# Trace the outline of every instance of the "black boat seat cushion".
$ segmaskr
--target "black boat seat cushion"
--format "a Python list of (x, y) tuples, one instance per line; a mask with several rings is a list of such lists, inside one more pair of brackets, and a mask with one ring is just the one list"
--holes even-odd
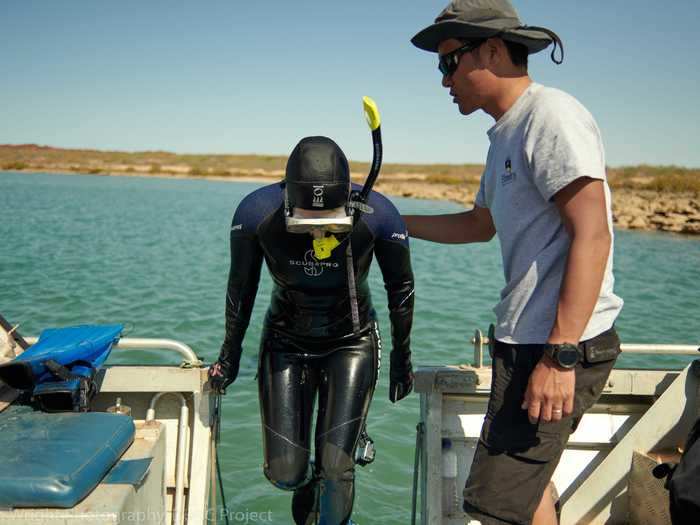
[(71, 508), (87, 496), (98, 484), (131, 444), (134, 438), (135, 428), (131, 417), (118, 414), (92, 412), (88, 413), (61, 413), (51, 414), (21, 410), (7, 411), (0, 415), (0, 507), (48, 507)]

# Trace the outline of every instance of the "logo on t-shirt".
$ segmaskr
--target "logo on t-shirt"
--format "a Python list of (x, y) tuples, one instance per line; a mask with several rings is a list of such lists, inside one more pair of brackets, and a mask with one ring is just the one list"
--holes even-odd
[(511, 164), (511, 160), (508, 158), (505, 162), (505, 170), (501, 176), (501, 181), (503, 187), (514, 182), (516, 177), (516, 173), (512, 171)]

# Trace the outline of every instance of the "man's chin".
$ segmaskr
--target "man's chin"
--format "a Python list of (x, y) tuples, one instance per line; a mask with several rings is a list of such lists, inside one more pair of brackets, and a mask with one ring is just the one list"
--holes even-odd
[(466, 106), (462, 104), (458, 104), (458, 108), (461, 114), (467, 116), (475, 112), (478, 108), (473, 106)]

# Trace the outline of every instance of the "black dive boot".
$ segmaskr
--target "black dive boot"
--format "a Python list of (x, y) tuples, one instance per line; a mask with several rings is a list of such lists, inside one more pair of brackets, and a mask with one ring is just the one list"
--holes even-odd
[(296, 525), (313, 525), (317, 523), (318, 519), (318, 513), (317, 494), (318, 484), (315, 478), (301, 487), (295, 490), (292, 500), (292, 513), (294, 521)]

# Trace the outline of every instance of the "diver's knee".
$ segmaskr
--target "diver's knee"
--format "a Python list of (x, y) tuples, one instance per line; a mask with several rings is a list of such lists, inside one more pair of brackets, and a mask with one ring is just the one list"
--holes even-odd
[(308, 468), (306, 464), (283, 462), (273, 462), (269, 464), (266, 464), (263, 470), (264, 474), (268, 481), (278, 488), (284, 490), (292, 491), (302, 486), (307, 482), (309, 477), (307, 472)]
[(318, 474), (318, 477), (325, 480), (334, 481), (347, 481), (351, 482), (354, 481), (355, 475), (354, 467), (342, 468), (338, 466), (333, 466), (329, 468), (321, 468)]
[(320, 460), (317, 465), (319, 472), (319, 476), (331, 480), (347, 480), (352, 481), (354, 478), (354, 473), (355, 463), (353, 458), (347, 451), (340, 447), (327, 443), (321, 450)]

